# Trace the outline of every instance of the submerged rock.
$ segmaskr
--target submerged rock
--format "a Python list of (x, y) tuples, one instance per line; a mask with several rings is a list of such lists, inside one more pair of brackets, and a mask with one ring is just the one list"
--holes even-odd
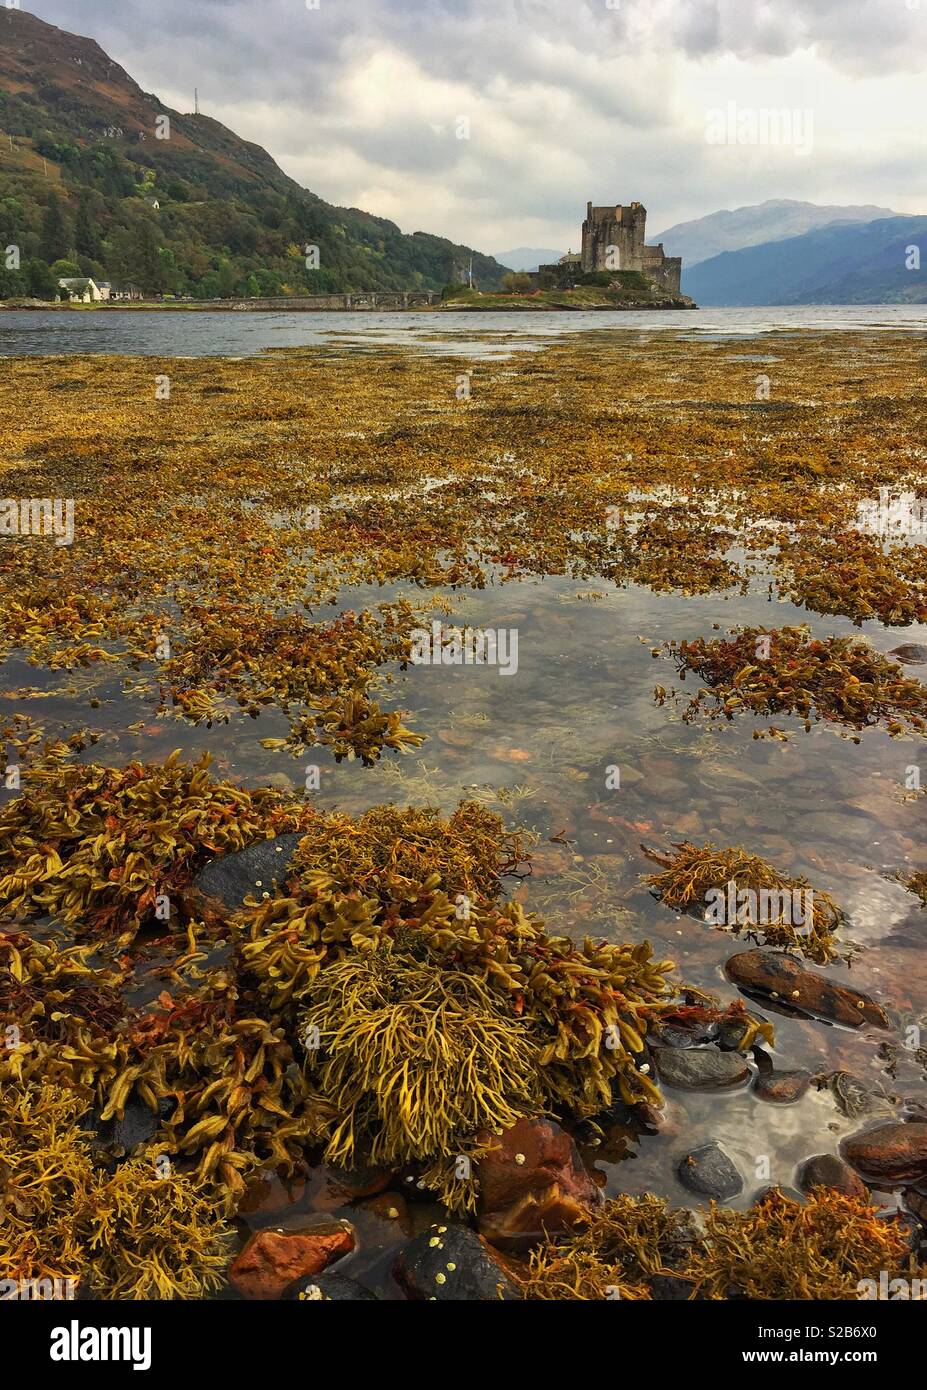
[(527, 1246), (550, 1234), (572, 1229), (602, 1197), (599, 1189), (584, 1166), (575, 1142), (561, 1127), (551, 1120), (525, 1118), (492, 1141), (494, 1147), (478, 1161), (477, 1170), (480, 1187), (479, 1231), (492, 1242), (507, 1248)]
[(394, 1269), (395, 1277), (410, 1299), (446, 1301), (491, 1301), (520, 1299), (520, 1290), (488, 1243), (471, 1228), (455, 1224), (435, 1224), (410, 1243), (398, 1256)]
[(914, 1188), (904, 1190), (903, 1196), (904, 1204), (908, 1211), (916, 1217), (923, 1227), (927, 1228), (927, 1194)]
[(322, 1274), (303, 1277), (293, 1282), (285, 1291), (282, 1296), (284, 1300), (315, 1301), (379, 1301), (376, 1294), (355, 1280), (336, 1274)]
[(690, 1025), (679, 1022), (670, 1022), (658, 1021), (651, 1030), (650, 1036), (656, 1043), (669, 1047), (688, 1049), (716, 1040), (719, 1034), (719, 1024), (714, 1021), (706, 1023), (695, 1021)]
[(866, 1186), (848, 1163), (837, 1154), (821, 1154), (812, 1156), (801, 1165), (797, 1179), (798, 1185), (803, 1193), (810, 1194), (815, 1188), (822, 1187), (833, 1188), (847, 1196), (866, 1200), (869, 1194)]
[(863, 1115), (881, 1112), (895, 1117), (898, 1098), (890, 1094), (880, 1085), (860, 1079), (845, 1071), (837, 1071), (824, 1078), (833, 1098), (836, 1108), (847, 1118), (854, 1119)]
[(95, 1115), (87, 1122), (92, 1128), (91, 1144), (101, 1161), (114, 1166), (129, 1156), (138, 1145), (148, 1143), (157, 1132), (163, 1120), (169, 1118), (176, 1105), (175, 1097), (162, 1097), (158, 1103), (158, 1111), (153, 1111), (141, 1101), (131, 1098), (126, 1104), (122, 1118), (114, 1117), (104, 1122)]
[(220, 899), (228, 910), (233, 911), (243, 906), (246, 897), (251, 896), (258, 898), (265, 892), (272, 893), (276, 884), (282, 884), (302, 835), (294, 832), (258, 842), (236, 853), (213, 859), (194, 877), (193, 886), (207, 896)]
[(666, 1272), (659, 1272), (650, 1276), (647, 1282), (653, 1301), (687, 1301), (692, 1298), (696, 1285), (695, 1281), (687, 1277)]
[(927, 645), (916, 643), (903, 643), (887, 654), (902, 664), (920, 664), (927, 663)]
[(754, 1081), (753, 1090), (762, 1099), (768, 1102), (779, 1104), (788, 1104), (796, 1102), (807, 1092), (811, 1081), (810, 1073), (804, 1070), (774, 1071), (759, 1074)]
[(744, 1083), (750, 1075), (750, 1068), (741, 1054), (736, 1052), (723, 1052), (712, 1046), (702, 1048), (682, 1050), (662, 1047), (653, 1047), (652, 1052), (661, 1080), (670, 1085), (691, 1090), (716, 1090), (730, 1088)]
[(349, 1170), (326, 1166), (320, 1170), (317, 1180), (319, 1188), (314, 1204), (324, 1208), (338, 1206), (377, 1195), (390, 1186), (394, 1176), (389, 1170), (369, 1165)]
[(242, 1297), (253, 1300), (273, 1300), (281, 1298), (286, 1289), (298, 1278), (320, 1274), (330, 1263), (354, 1250), (355, 1238), (349, 1223), (324, 1221), (303, 1229), (285, 1230), (273, 1228), (260, 1231), (252, 1236), (229, 1268), (229, 1282)]
[[(742, 1012), (722, 1019), (719, 1024), (717, 1040), (718, 1046), (724, 1051), (741, 1051), (743, 1041), (751, 1024), (762, 1025), (768, 1021), (762, 1016), (745, 1010)], [(752, 1049), (754, 1058), (756, 1058), (756, 1047)]]
[(274, 1174), (257, 1174), (249, 1181), (243, 1197), (237, 1207), (238, 1213), (246, 1215), (259, 1214), (264, 1217), (270, 1217), (287, 1211), (304, 1196), (306, 1188), (305, 1179), (301, 1176), (285, 1181)]
[(884, 1010), (866, 994), (808, 970), (794, 957), (784, 953), (755, 949), (733, 955), (724, 966), (728, 976), (741, 990), (759, 993), (792, 1009), (851, 1027), (860, 1027), (867, 1024), (888, 1029), (889, 1022)]
[(907, 1123), (897, 1121), (884, 1124), (845, 1139), (841, 1147), (846, 1160), (872, 1185), (894, 1187), (919, 1183), (927, 1179), (927, 1122), (919, 1121)]
[(718, 1143), (713, 1141), (687, 1153), (677, 1164), (677, 1173), (682, 1184), (691, 1192), (720, 1201), (726, 1200), (739, 1194), (743, 1188), (743, 1180), (735, 1164)]

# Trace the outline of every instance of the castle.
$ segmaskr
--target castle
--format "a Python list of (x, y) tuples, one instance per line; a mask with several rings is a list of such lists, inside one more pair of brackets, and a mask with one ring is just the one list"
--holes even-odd
[(582, 226), (582, 253), (569, 253), (553, 265), (541, 265), (537, 273), (541, 288), (570, 287), (584, 274), (605, 271), (635, 271), (643, 273), (668, 292), (678, 296), (680, 292), (682, 258), (665, 256), (662, 243), (653, 247), (645, 244), (646, 210), (639, 201), (626, 205), (593, 207), (591, 200), (587, 205), (587, 214)]

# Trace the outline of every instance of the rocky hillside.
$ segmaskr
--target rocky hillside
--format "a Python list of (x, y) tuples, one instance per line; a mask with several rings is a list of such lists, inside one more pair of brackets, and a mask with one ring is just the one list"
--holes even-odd
[[(359, 210), (332, 206), (285, 175), (268, 153), (207, 116), (176, 113), (145, 91), (92, 40), (70, 34), (17, 9), (0, 8), (0, 239), (20, 249), (21, 269), (0, 269), (0, 296), (35, 294), (50, 298), (60, 274), (79, 274), (137, 285), (147, 293), (191, 294), (203, 298), (353, 290), (436, 289), (461, 278), (472, 257), (474, 281), (485, 288), (497, 288), (505, 269), (491, 258), (427, 233), (403, 234), (394, 223)], [(318, 247), (318, 266), (311, 252), (307, 264), (306, 246)]]

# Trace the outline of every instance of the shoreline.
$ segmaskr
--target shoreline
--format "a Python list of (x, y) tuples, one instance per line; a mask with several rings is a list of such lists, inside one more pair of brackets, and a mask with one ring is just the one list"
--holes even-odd
[(116, 304), (0, 303), (0, 311), (21, 312), (36, 312), (49, 311), (58, 313), (137, 312), (316, 313), (402, 313), (459, 312), (475, 313), (496, 312), (534, 313), (543, 312), (670, 312), (696, 310), (701, 306), (694, 304), (663, 303), (623, 304), (511, 304), (476, 304), (454, 303), (402, 305), (312, 305), (297, 301), (275, 304), (261, 303), (251, 304), (246, 301), (161, 302), (156, 300)]

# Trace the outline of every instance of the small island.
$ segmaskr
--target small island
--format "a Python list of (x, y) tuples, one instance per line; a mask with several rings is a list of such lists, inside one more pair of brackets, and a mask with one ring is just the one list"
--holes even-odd
[(682, 262), (680, 257), (666, 257), (662, 244), (647, 247), (645, 238), (646, 210), (640, 202), (594, 207), (590, 200), (582, 227), (581, 252), (569, 252), (555, 263), (540, 266), (534, 272), (511, 272), (503, 277), (502, 290), (486, 293), (467, 285), (450, 286), (443, 296), (443, 308), (475, 310), (524, 310), (579, 309), (584, 310), (667, 309), (696, 309), (695, 301), (680, 292)]

